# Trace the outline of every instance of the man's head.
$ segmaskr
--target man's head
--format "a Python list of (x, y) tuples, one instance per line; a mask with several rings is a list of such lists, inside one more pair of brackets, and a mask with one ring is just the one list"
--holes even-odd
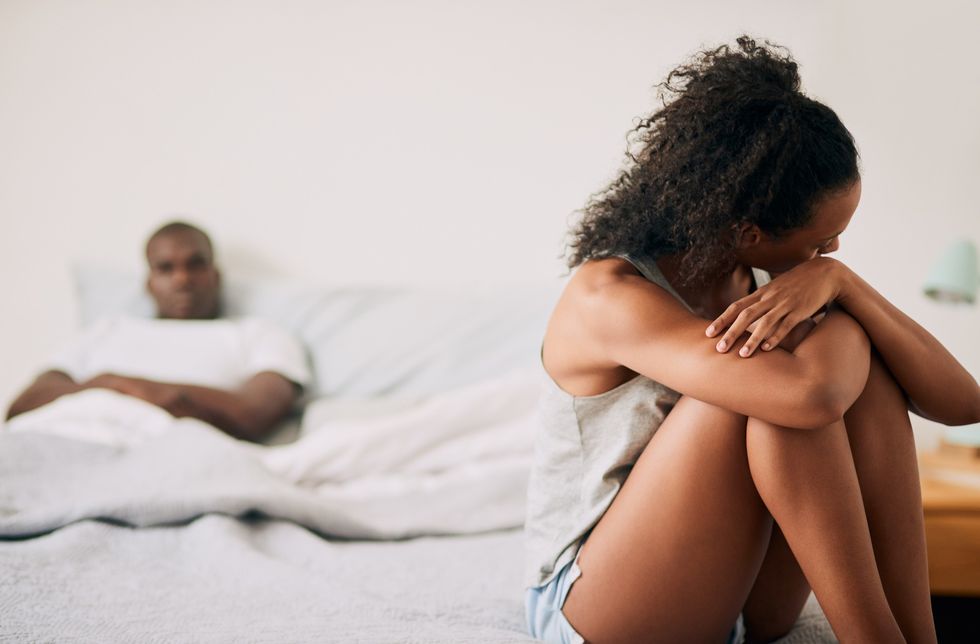
[(146, 246), (146, 255), (149, 271), (147, 290), (156, 302), (158, 317), (176, 319), (212, 319), (218, 316), (219, 306), (220, 274), (215, 266), (212, 244), (207, 234), (199, 228), (185, 222), (172, 222), (163, 226), (150, 236)]

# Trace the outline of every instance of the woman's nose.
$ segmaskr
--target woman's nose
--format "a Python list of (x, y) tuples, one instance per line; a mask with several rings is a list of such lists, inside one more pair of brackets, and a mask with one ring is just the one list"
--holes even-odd
[(826, 246), (820, 250), (820, 255), (832, 253), (839, 249), (840, 245), (839, 239), (836, 238)]

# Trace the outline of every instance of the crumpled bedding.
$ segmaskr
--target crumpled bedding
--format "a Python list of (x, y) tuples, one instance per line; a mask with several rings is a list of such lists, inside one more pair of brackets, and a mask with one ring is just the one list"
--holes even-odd
[(89, 390), (68, 396), (12, 420), (0, 437), (0, 536), (20, 537), (43, 533), (86, 518), (103, 518), (141, 527), (186, 521), (209, 512), (237, 516), (250, 513), (292, 521), (325, 535), (347, 538), (402, 538), (430, 534), (465, 534), (517, 527), (523, 523), (525, 493), (531, 456), (535, 389), (533, 377), (520, 373), (432, 397), (398, 413), (341, 420), (309, 431), (296, 443), (269, 447), (240, 442), (193, 418), (178, 419), (143, 401), (108, 390)]
[[(144, 402), (106, 391), (83, 392), (15, 419), (0, 438), (0, 642), (45, 641), (90, 642), (525, 642), (522, 581), (523, 547), (521, 531), (536, 390), (524, 374), (513, 375), (433, 397), (396, 413), (334, 419), (324, 415), (321, 427), (307, 427), (299, 443), (272, 448), (237, 442), (198, 420), (174, 418)], [(812, 598), (802, 618), (785, 642), (794, 644), (834, 641), (828, 625)]]

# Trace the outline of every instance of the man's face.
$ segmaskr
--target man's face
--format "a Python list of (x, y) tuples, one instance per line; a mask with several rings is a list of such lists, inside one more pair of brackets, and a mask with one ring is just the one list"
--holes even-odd
[(147, 288), (156, 303), (158, 317), (176, 319), (214, 319), (218, 313), (220, 278), (213, 261), (212, 251), (206, 239), (195, 231), (179, 231), (164, 234), (152, 239), (147, 248), (146, 254), (149, 268)]

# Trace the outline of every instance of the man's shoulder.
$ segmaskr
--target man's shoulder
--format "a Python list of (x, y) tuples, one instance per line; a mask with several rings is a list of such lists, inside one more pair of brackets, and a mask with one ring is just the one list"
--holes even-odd
[(243, 348), (246, 350), (248, 363), (254, 371), (274, 371), (302, 388), (308, 386), (311, 376), (303, 344), (297, 336), (285, 327), (269, 319), (258, 317), (231, 318), (239, 330)]

